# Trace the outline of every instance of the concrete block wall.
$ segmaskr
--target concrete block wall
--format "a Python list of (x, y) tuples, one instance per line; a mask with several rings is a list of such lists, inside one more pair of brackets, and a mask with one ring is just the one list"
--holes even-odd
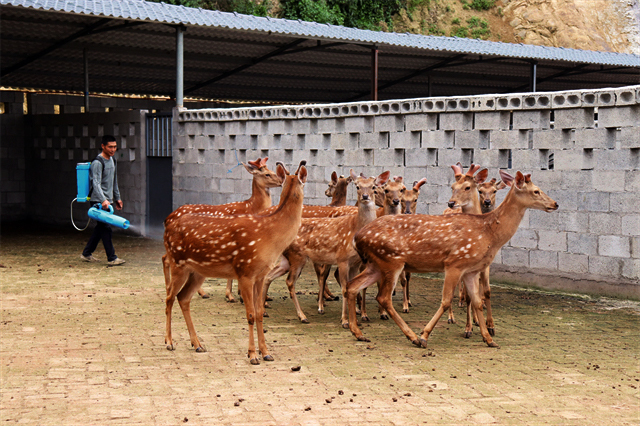
[[(617, 286), (625, 286), (618, 294), (640, 297), (640, 142), (640, 85), (620, 89), (421, 99), (324, 105), (285, 106), (259, 108), (174, 110), (174, 207), (187, 203), (224, 203), (248, 198), (250, 194), (250, 175), (237, 163), (268, 156), (270, 168), (279, 160), (294, 169), (302, 158), (307, 160), (310, 177), (305, 189), (305, 203), (322, 205), (329, 202), (323, 193), (333, 171), (346, 175), (350, 168), (368, 175), (376, 175), (387, 170), (411, 183), (426, 176), (428, 182), (422, 188), (418, 211), (427, 214), (441, 214), (450, 196), (450, 186), (454, 178), (450, 166), (459, 161), (465, 166), (474, 163), (489, 168), (490, 176), (498, 178), (498, 169), (532, 173), (532, 180), (560, 204), (559, 212), (528, 211), (515, 236), (496, 257), (494, 269), (508, 273), (532, 274), (563, 280), (579, 290), (582, 282), (607, 282), (606, 292), (616, 293)], [(352, 188), (349, 193), (349, 203), (355, 201)], [(274, 202), (278, 202), (278, 191), (274, 191)], [(507, 192), (501, 190), (499, 202)]]
[[(129, 220), (131, 225), (143, 232), (146, 218), (146, 167), (144, 111), (128, 111), (124, 112), (78, 114), (45, 114), (25, 116), (26, 126), (25, 142), (26, 174), (26, 202), (29, 207), (29, 218), (32, 220), (71, 226), (70, 219), (70, 203), (77, 195), (76, 172), (76, 164), (93, 160), (100, 151), (101, 136), (111, 133), (118, 140), (118, 150), (116, 154), (118, 165), (118, 179), (119, 187), (124, 204), (124, 208), (121, 214)], [(74, 203), (74, 218), (78, 226), (85, 227), (88, 203)]]

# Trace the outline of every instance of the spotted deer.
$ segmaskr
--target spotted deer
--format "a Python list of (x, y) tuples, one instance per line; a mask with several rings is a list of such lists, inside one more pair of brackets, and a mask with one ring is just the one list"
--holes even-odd
[[(165, 223), (169, 225), (174, 221), (183, 215), (189, 213), (199, 213), (217, 216), (244, 214), (256, 214), (264, 210), (272, 205), (272, 200), (270, 192), (270, 188), (279, 187), (283, 183), (275, 172), (267, 168), (267, 164), (268, 156), (243, 164), (244, 168), (253, 176), (252, 181), (252, 192), (250, 198), (246, 200), (219, 205), (193, 204), (184, 205), (175, 210), (165, 219)], [(227, 301), (232, 302), (236, 302), (232, 294), (232, 280), (228, 280), (225, 295)], [(198, 291), (201, 297), (205, 298), (209, 297), (201, 287)], [(168, 266), (163, 257), (163, 267), (166, 273)]]
[[(388, 179), (390, 172), (384, 172), (376, 178), (372, 177), (366, 178), (356, 175), (351, 169), (350, 174), (354, 181), (357, 192), (357, 214), (330, 218), (326, 217), (303, 218), (301, 226), (295, 239), (284, 252), (279, 265), (270, 272), (265, 282), (265, 292), (272, 280), (288, 272), (286, 283), (298, 316), (302, 323), (308, 323), (308, 319), (301, 309), (295, 291), (295, 283), (306, 262), (309, 258), (315, 263), (330, 265), (338, 265), (339, 279), (344, 297), (347, 282), (350, 272), (356, 272), (360, 263), (358, 255), (353, 245), (353, 237), (359, 229), (376, 218), (376, 212), (374, 200), (374, 187), (383, 185)], [(320, 313), (324, 312), (324, 288), (320, 288), (317, 307)], [(343, 296), (342, 323), (346, 328), (347, 319), (346, 308), (346, 301)]]
[[(391, 316), (411, 342), (420, 347), (427, 347), (428, 338), (439, 319), (451, 304), (454, 287), (462, 279), (470, 296), (472, 306), (478, 317), (482, 336), (489, 347), (498, 347), (488, 330), (483, 317), (482, 306), (476, 276), (490, 265), (499, 250), (515, 233), (527, 209), (536, 209), (550, 212), (558, 209), (558, 204), (535, 185), (531, 180), (531, 174), (524, 175), (518, 170), (514, 179), (500, 171), (502, 179), (511, 188), (502, 204), (486, 215), (406, 215), (384, 216), (363, 227), (355, 236), (356, 248), (366, 266), (364, 270), (347, 283), (347, 292), (350, 330), (357, 340), (368, 341), (357, 325), (355, 310), (357, 292), (380, 280), (377, 301)], [(392, 289), (403, 267), (410, 272), (445, 272), (441, 305), (419, 336), (414, 333), (394, 309), (391, 299)]]
[(507, 186), (504, 182), (500, 181), (497, 182), (495, 178), (493, 178), (488, 182), (484, 182), (479, 185), (478, 184), (478, 188), (480, 203), (482, 209), (482, 213), (488, 213), (495, 208), (496, 196), (498, 191), (507, 187)]
[(170, 275), (165, 269), (166, 299), (166, 334), (165, 341), (169, 350), (175, 350), (171, 333), (171, 311), (176, 296), (186, 322), (192, 344), (198, 353), (205, 350), (196, 334), (191, 317), (190, 302), (193, 295), (201, 286), (206, 277), (237, 279), (244, 302), (249, 329), (249, 341), (248, 354), (251, 364), (259, 364), (254, 338), (254, 323), (256, 327), (259, 351), (265, 361), (273, 361), (273, 356), (269, 354), (264, 338), (263, 321), (264, 304), (263, 295), (264, 278), (285, 249), (295, 238), (302, 219), (303, 187), (307, 179), (307, 171), (302, 161), (294, 175), (290, 175), (281, 163), (277, 164), (276, 174), (285, 183), (279, 204), (273, 213), (266, 215), (244, 215), (217, 217), (206, 214), (190, 213), (180, 215), (169, 223), (165, 223), (164, 244), (167, 251), (165, 260), (169, 263)]
[[(427, 182), (427, 178), (423, 178), (419, 181), (414, 181), (412, 189), (405, 191), (402, 195), (402, 214), (416, 214), (417, 208), (417, 203), (419, 196), (421, 187)], [(408, 313), (411, 306), (409, 284), (410, 283), (411, 273), (404, 271), (400, 275), (400, 281), (403, 292), (403, 312)]]

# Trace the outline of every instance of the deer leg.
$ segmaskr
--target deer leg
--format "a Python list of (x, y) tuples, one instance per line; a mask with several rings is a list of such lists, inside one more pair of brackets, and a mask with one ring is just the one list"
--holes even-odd
[(235, 303), (236, 301), (232, 294), (232, 285), (233, 281), (232, 279), (228, 279), (227, 282), (225, 294), (225, 299), (226, 297), (227, 302), (231, 303)]
[(257, 313), (255, 307), (255, 303), (264, 304), (263, 299), (254, 300), (254, 279), (244, 276), (238, 278), (238, 283), (244, 302), (249, 332), (249, 336), (248, 357), (252, 365), (258, 365), (260, 362), (256, 351), (254, 333), (254, 325), (256, 321), (256, 317)]
[[(464, 337), (466, 338), (470, 338), (472, 334), (473, 328), (473, 309), (471, 303), (471, 298), (465, 290), (464, 294), (467, 308), (466, 313), (467, 311), (467, 321), (466, 321)], [(464, 285), (462, 282), (461, 284), (463, 287)]]
[(401, 269), (397, 270), (386, 271), (383, 275), (382, 279), (379, 283), (379, 290), (376, 299), (380, 305), (389, 315), (400, 328), (407, 338), (414, 344), (419, 347), (427, 348), (427, 342), (418, 337), (410, 328), (397, 312), (393, 306), (392, 296), (393, 288), (398, 279), (398, 277), (403, 271), (402, 267)]
[(486, 323), (484, 321), (482, 306), (482, 299), (479, 293), (477, 273), (466, 273), (463, 278), (465, 285), (467, 288), (467, 292), (471, 298), (471, 304), (478, 317), (480, 330), (484, 340), (490, 348), (491, 347), (497, 348), (499, 347), (493, 340), (487, 329)]
[(166, 291), (167, 294), (166, 299), (166, 306), (165, 310), (166, 316), (166, 323), (165, 342), (168, 350), (174, 350), (175, 348), (172, 341), (171, 322), (172, 309), (176, 296), (189, 276), (189, 273), (185, 272), (182, 268), (174, 267), (174, 272), (171, 274), (165, 263), (170, 261), (163, 255), (163, 268), (165, 277)]
[(196, 334), (190, 311), (190, 302), (193, 296), (202, 285), (204, 281), (205, 277), (199, 274), (192, 272), (183, 287), (177, 295), (178, 302), (186, 322), (189, 333), (192, 346), (195, 348), (196, 352), (205, 352), (206, 350), (201, 344)]
[(372, 262), (368, 262), (364, 270), (347, 283), (347, 289), (346, 293), (343, 293), (343, 304), (346, 298), (348, 302), (348, 312), (349, 316), (348, 327), (357, 340), (362, 341), (369, 341), (358, 327), (356, 317), (356, 298), (362, 289), (368, 287), (380, 279), (381, 279), (381, 274), (378, 268)]
[(269, 352), (266, 343), (263, 326), (264, 310), (265, 309), (262, 300), (264, 281), (265, 276), (263, 275), (256, 279), (253, 290), (254, 302), (254, 307), (256, 314), (256, 326), (258, 341), (258, 348), (260, 353), (265, 361), (274, 361), (273, 356)]
[(366, 288), (365, 288), (361, 291), (360, 304), (360, 311), (361, 321), (364, 321), (369, 322), (370, 320), (366, 312)]
[(412, 305), (410, 301), (409, 292), (409, 284), (411, 273), (403, 271), (400, 275), (400, 280), (403, 291), (403, 313), (408, 313), (409, 309)]
[[(331, 265), (319, 264), (314, 263), (314, 268), (318, 281), (319, 290), (318, 295), (318, 314), (324, 314), (324, 302), (328, 292), (327, 283), (327, 279), (330, 272)], [(333, 294), (330, 299), (328, 300), (333, 300)]]
[(486, 322), (488, 331), (491, 336), (495, 336), (495, 331), (494, 320), (492, 315), (491, 302), (491, 292), (489, 279), (490, 267), (488, 267), (480, 273), (480, 287), (483, 292), (485, 306), (487, 311), (487, 320)]
[(421, 340), (425, 341), (425, 346), (429, 336), (435, 326), (444, 313), (450, 308), (455, 288), (460, 280), (461, 272), (456, 269), (450, 268), (445, 271), (445, 275), (442, 298), (440, 306), (432, 318), (422, 331)]
[[(267, 301), (267, 295), (271, 282), (276, 279), (286, 274), (289, 270), (290, 266), (289, 262), (283, 254), (280, 258), (279, 264), (276, 266), (269, 272), (264, 280), (263, 293), (262, 299), (264, 303), (266, 308), (270, 307)], [(268, 317), (269, 316), (265, 311), (264, 316)]]
[(458, 306), (461, 307), (465, 306), (466, 298), (466, 292), (465, 288), (463, 284), (460, 284), (459, 289), (459, 299)]
[(309, 322), (305, 314), (303, 313), (296, 295), (295, 284), (306, 262), (306, 257), (302, 257), (289, 253), (288, 263), (290, 264), (289, 273), (286, 279), (286, 284), (288, 288), (290, 296), (294, 304), (297, 315), (301, 322), (305, 324)]

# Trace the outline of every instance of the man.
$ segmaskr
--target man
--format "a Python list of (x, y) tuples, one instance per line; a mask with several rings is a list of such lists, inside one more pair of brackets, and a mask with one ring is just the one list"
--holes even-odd
[[(90, 168), (90, 177), (92, 184), (92, 189), (90, 195), (90, 204), (97, 207), (105, 210), (109, 210), (109, 206), (113, 204), (117, 210), (121, 210), (123, 206), (118, 186), (116, 172), (116, 163), (113, 157), (117, 149), (117, 143), (115, 137), (110, 135), (104, 135), (101, 144), (102, 152), (92, 162)], [(108, 266), (115, 266), (125, 264), (124, 260), (117, 257), (112, 242), (112, 230), (111, 225), (98, 221), (88, 242), (81, 255), (82, 260), (88, 262), (95, 262), (100, 261), (91, 255), (96, 248), (100, 240), (102, 240), (108, 260)]]

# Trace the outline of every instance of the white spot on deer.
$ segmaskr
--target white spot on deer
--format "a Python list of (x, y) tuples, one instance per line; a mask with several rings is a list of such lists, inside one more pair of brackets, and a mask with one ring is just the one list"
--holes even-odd
[(468, 250), (471, 246), (471, 244), (467, 244), (466, 247)]
[(239, 251), (237, 250), (233, 251), (231, 254), (234, 256), (238, 255)]

